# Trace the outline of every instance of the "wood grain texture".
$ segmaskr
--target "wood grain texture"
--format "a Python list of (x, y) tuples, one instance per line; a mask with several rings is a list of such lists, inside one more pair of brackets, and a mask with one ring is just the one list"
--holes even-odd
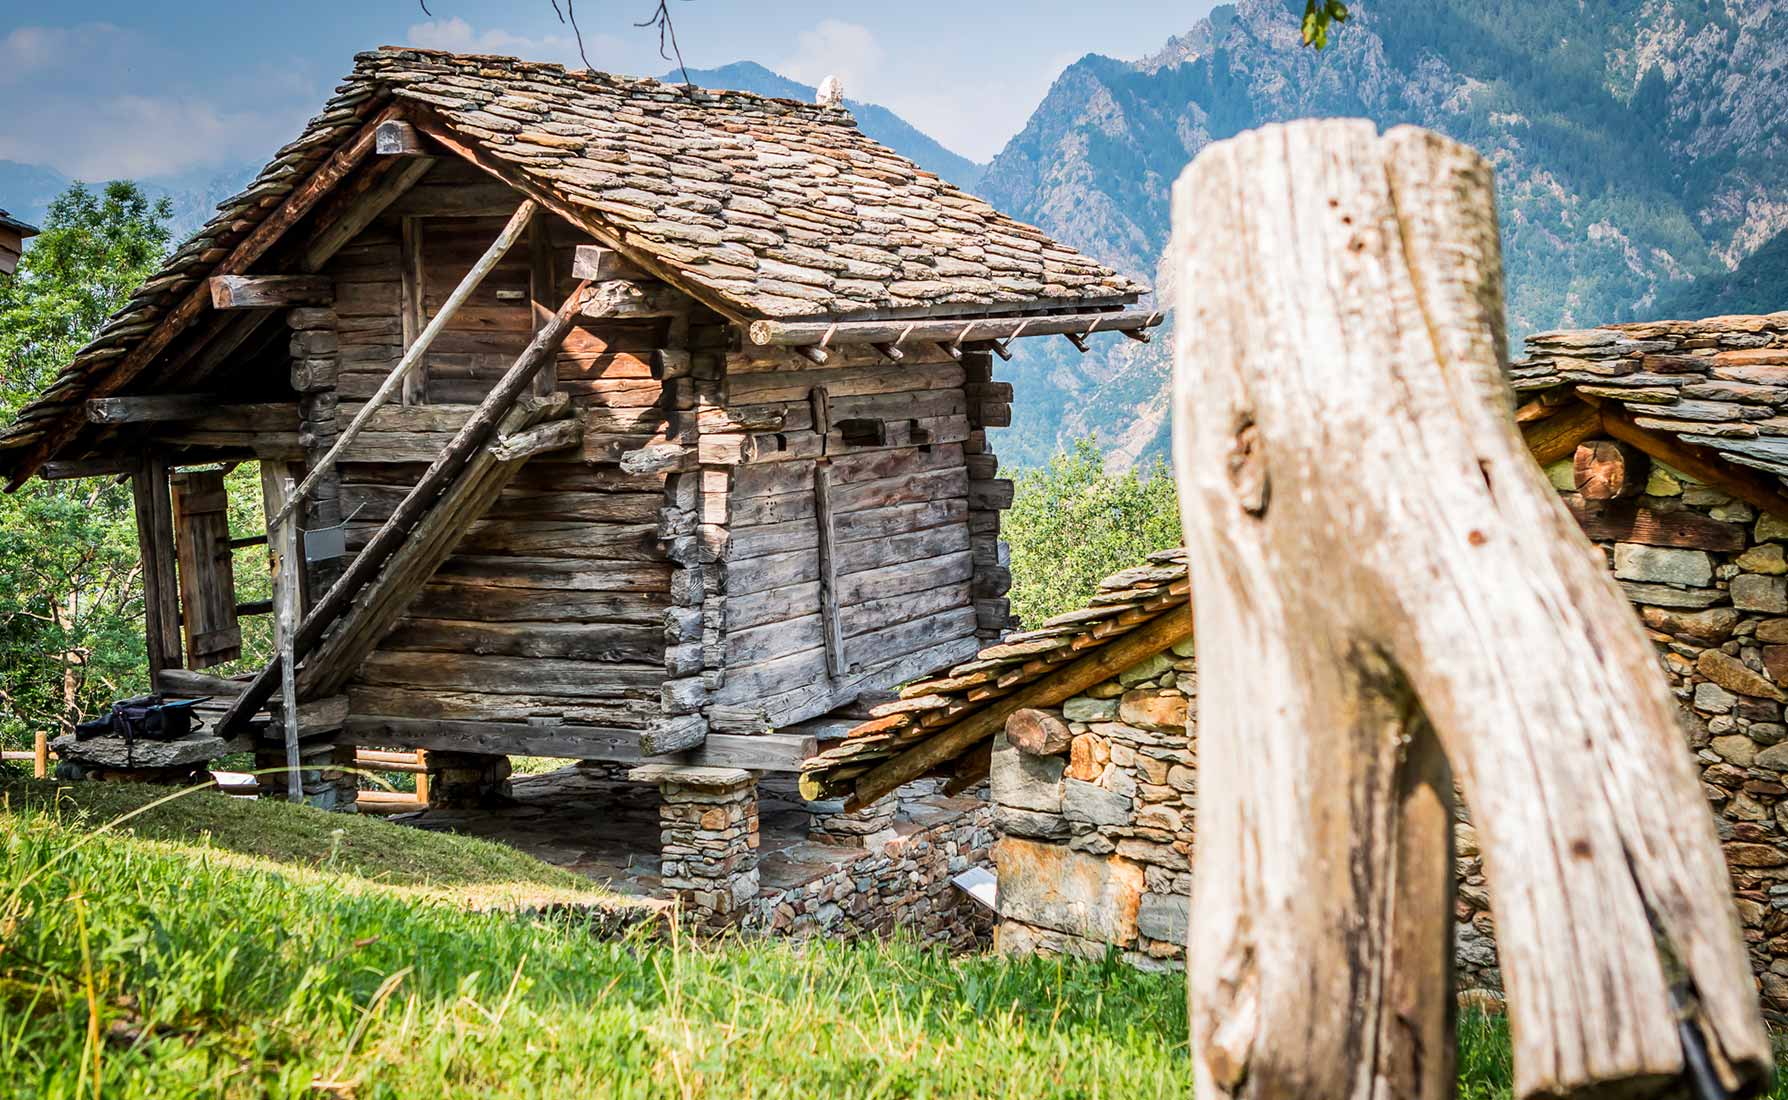
[(1196, 1091), (1203, 1097), (1439, 1097), (1453, 1094), (1448, 761), (1472, 809), (1488, 877), (1514, 1037), (1516, 1094), (1525, 1097), (1654, 1095), (1684, 1072), (1677, 997), (1726, 1087), (1747, 1093), (1768, 1077), (1770, 1058), (1719, 847), (1652, 650), (1619, 590), (1534, 463), (1514, 420), (1505, 379), (1501, 273), (1490, 166), (1469, 149), (1424, 131), (1345, 120), (1270, 126), (1206, 148), (1175, 186), (1172, 264), (1177, 290), (1174, 451), (1200, 637), (1199, 832), (1189, 964)]

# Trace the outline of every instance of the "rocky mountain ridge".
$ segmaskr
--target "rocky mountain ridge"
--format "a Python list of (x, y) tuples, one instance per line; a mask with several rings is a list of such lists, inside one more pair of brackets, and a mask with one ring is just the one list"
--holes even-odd
[[(1386, 126), (1413, 122), (1472, 144), (1489, 156), (1498, 173), (1511, 334), (1665, 315), (1701, 302), (1762, 309), (1758, 302), (1788, 303), (1788, 275), (1772, 242), (1788, 230), (1788, 114), (1774, 105), (1788, 79), (1788, 1), (1617, 0), (1591, 9), (1561, 0), (1360, 0), (1328, 49), (1319, 54), (1299, 43), (1296, 5), (1288, 0), (1243, 0), (1224, 7), (1140, 62), (1088, 56), (1064, 71), (1026, 126), (989, 166), (977, 190), (997, 206), (1134, 275), (1152, 277), (1168, 235), (1168, 192), (1179, 171), (1205, 145), (1261, 124), (1311, 116), (1364, 116)], [(1014, 426), (1001, 434), (1000, 451), (1021, 462), (1036, 462), (1067, 440), (1097, 430), (1118, 465), (1165, 454), (1166, 334), (1147, 347), (1111, 343), (1082, 358), (1057, 341), (1032, 341), (1011, 369), (1019, 388)]]

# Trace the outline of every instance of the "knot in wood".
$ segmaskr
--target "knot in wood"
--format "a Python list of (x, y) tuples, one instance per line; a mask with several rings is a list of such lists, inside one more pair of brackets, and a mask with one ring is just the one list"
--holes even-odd
[(1265, 513), (1269, 495), (1269, 487), (1262, 439), (1258, 428), (1250, 414), (1244, 412), (1238, 419), (1227, 461), (1228, 474), (1240, 505), (1249, 514), (1257, 517)]

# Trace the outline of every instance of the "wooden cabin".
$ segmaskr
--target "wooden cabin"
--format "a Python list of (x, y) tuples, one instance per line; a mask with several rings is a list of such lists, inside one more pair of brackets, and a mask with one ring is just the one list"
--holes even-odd
[(10, 275), (15, 272), (23, 250), (23, 241), (38, 234), (38, 229), (13, 217), (5, 209), (0, 209), (0, 275)]
[[(222, 732), (284, 727), (287, 741), (792, 771), (814, 746), (800, 724), (969, 655), (1008, 626), (999, 514), (1011, 498), (983, 429), (1008, 423), (1011, 392), (991, 371), (1013, 337), (1119, 332), (1143, 340), (1160, 315), (1134, 305), (1145, 288), (993, 209), (863, 136), (843, 109), (495, 58), (389, 48), (366, 54), (312, 124), (153, 277), (0, 438), (0, 469), (15, 488), (29, 477), (129, 476), (137, 493), (150, 659), (167, 687), (229, 694)], [(223, 510), (223, 466), (258, 460), (264, 488), (271, 529), (276, 591), (271, 609), (238, 599), (228, 549), (262, 533), (229, 530)], [(240, 615), (287, 612), (282, 654), (249, 680), (206, 682), (191, 675), (240, 655)]]

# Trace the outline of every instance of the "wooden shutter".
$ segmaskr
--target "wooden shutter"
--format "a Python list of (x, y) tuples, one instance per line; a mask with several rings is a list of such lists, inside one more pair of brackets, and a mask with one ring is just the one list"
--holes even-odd
[(179, 578), (180, 600), (188, 668), (196, 670), (230, 661), (241, 655), (241, 636), (236, 613), (236, 599), (227, 515), (227, 494), (222, 471), (210, 470), (177, 473), (170, 478)]

